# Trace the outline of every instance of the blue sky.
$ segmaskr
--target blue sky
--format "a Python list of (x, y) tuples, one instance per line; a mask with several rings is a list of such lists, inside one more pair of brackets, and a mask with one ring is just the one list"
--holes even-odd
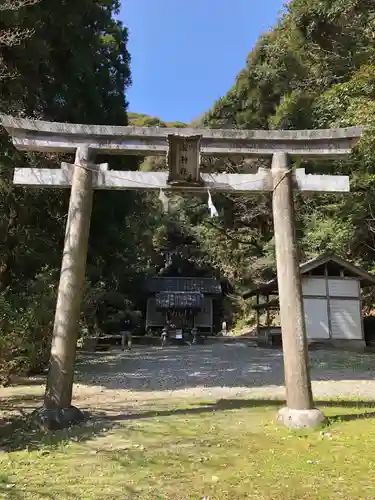
[(285, 0), (122, 0), (121, 19), (129, 30), (129, 49), (132, 59), (131, 65), (133, 84), (128, 91), (129, 111), (133, 111), (159, 117), (164, 120), (189, 122), (209, 109), (216, 100), (224, 95), (233, 85), (236, 75), (245, 65), (247, 55), (255, 44), (260, 34), (272, 27), (275, 22)]

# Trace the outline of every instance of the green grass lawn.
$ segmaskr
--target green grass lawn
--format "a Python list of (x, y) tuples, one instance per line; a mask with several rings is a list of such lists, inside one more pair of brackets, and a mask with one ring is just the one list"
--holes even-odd
[(105, 499), (207, 499), (211, 500), (268, 499), (375, 499), (375, 419), (370, 416), (375, 409), (369, 405), (334, 402), (321, 407), (330, 420), (325, 429), (303, 432), (292, 432), (274, 425), (277, 402), (227, 401), (217, 403), (205, 401), (182, 402), (160, 407), (158, 411), (145, 411), (128, 419), (97, 417), (92, 421), (67, 431), (46, 435), (24, 428), (20, 421), (3, 426), (0, 436), (2, 449), (0, 453), (0, 498), (13, 499), (80, 499), (84, 500)]

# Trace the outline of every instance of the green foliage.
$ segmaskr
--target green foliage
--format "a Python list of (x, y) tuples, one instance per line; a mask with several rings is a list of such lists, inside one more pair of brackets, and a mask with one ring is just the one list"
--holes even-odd
[(128, 114), (129, 125), (140, 127), (150, 127), (173, 128), (184, 128), (188, 126), (186, 124), (178, 121), (174, 122), (166, 122), (156, 117), (152, 117), (148, 115), (130, 112)]
[(350, 77), (349, 81), (334, 85), (317, 97), (313, 105), (312, 113), (315, 124), (320, 127), (347, 126), (361, 124), (369, 126), (375, 123), (374, 113), (375, 85), (375, 65), (364, 65)]
[[(349, 161), (317, 161), (301, 164), (308, 172), (345, 174), (351, 177), (351, 193), (345, 197), (331, 195), (297, 198), (297, 226), (302, 258), (308, 258), (330, 249), (370, 270), (374, 269), (375, 251), (374, 189), (375, 139), (375, 52), (373, 40), (375, 25), (375, 4), (368, 0), (293, 0), (286, 5), (285, 10), (274, 29), (262, 36), (248, 57), (247, 65), (239, 74), (234, 85), (224, 97), (217, 101), (204, 118), (205, 125), (211, 127), (297, 129), (340, 127), (364, 125), (367, 130)], [(266, 279), (274, 268), (274, 253), (271, 222), (272, 216), (269, 203), (262, 206), (261, 197), (251, 196), (246, 199), (239, 197), (233, 199), (232, 211), (234, 223), (231, 228), (222, 217), (207, 229), (198, 229), (210, 257), (233, 281), (239, 290), (257, 279)], [(241, 239), (249, 238), (249, 245), (235, 243), (242, 231)], [(373, 291), (367, 298), (369, 305), (375, 298)], [(245, 167), (237, 164), (231, 172)]]
[(282, 96), (279, 104), (275, 110), (275, 114), (269, 118), (269, 124), (270, 128), (279, 129), (308, 129), (312, 127), (311, 115), (308, 113), (313, 101), (313, 96), (299, 90), (300, 91), (293, 91)]
[[(193, 122), (195, 126), (249, 129), (291, 129), (365, 125), (366, 131), (350, 160), (295, 162), (309, 172), (351, 175), (351, 192), (348, 196), (322, 195), (296, 197), (297, 229), (302, 259), (330, 249), (370, 270), (375, 269), (375, 4), (370, 0), (291, 0), (274, 28), (262, 36), (248, 57), (232, 88), (206, 113)], [(234, 196), (230, 194), (213, 194), (213, 201), (219, 212), (219, 218), (209, 219), (206, 195), (170, 196), (169, 213), (164, 214), (156, 193), (117, 192), (95, 192), (89, 247), (87, 280), (81, 327), (88, 332), (113, 331), (122, 314), (138, 317), (144, 301), (141, 284), (145, 276), (175, 272), (226, 277), (238, 293), (259, 280), (269, 279), (275, 271), (275, 263), (271, 200), (269, 195)], [(127, 30), (116, 19), (119, 7), (119, 0), (52, 0), (48, 3), (35, 0), (6, 0), (0, 7), (0, 112), (59, 121), (158, 127), (187, 127), (183, 122), (168, 122), (143, 114), (127, 113), (126, 89), (130, 82), (129, 55), (127, 51)], [(0, 281), (1, 309), (0, 360), (9, 371), (21, 369), (28, 371), (45, 364), (46, 348), (50, 339), (57, 279), (63, 242), (69, 192), (16, 189), (11, 184), (13, 165), (57, 167), (64, 155), (21, 154), (15, 151), (5, 133), (0, 133)], [(204, 158), (203, 167), (208, 172), (251, 172), (267, 163), (262, 160)], [(165, 158), (111, 159), (111, 167), (118, 169), (166, 170)], [(236, 299), (228, 292), (223, 311), (235, 320), (249, 316), (248, 305)], [(375, 296), (370, 293), (366, 300), (370, 306)]]
[(56, 301), (56, 274), (47, 267), (37, 274), (26, 290), (16, 295), (9, 292), (0, 294), (0, 357), (1, 361), (0, 378), (5, 383), (9, 380), (9, 376), (15, 373), (38, 373), (46, 367), (48, 361), (54, 308)]
[[(130, 83), (129, 55), (127, 51), (127, 31), (116, 18), (120, 5), (119, 0), (69, 0), (45, 2), (30, 0), (6, 0), (0, 7), (0, 111), (11, 114), (57, 121), (127, 125), (125, 90)], [(55, 302), (55, 296), (63, 243), (69, 192), (61, 190), (43, 190), (15, 188), (11, 185), (13, 165), (21, 166), (58, 167), (62, 160), (72, 161), (72, 157), (53, 154), (20, 154), (12, 147), (6, 134), (0, 132), (0, 292), (2, 296), (2, 316), (0, 365), (7, 371), (23, 370), (28, 371), (44, 367), (48, 358)], [(131, 286), (142, 267), (142, 249), (136, 257), (137, 264), (131, 269), (128, 264), (134, 237), (139, 238), (136, 225), (129, 227), (128, 216), (133, 217), (132, 209), (135, 203), (142, 203), (136, 195), (124, 199), (122, 193), (96, 193), (92, 219), (88, 266), (88, 280), (94, 288), (101, 279), (107, 288), (119, 289), (124, 281), (129, 281)], [(137, 161), (131, 158), (126, 161), (115, 160), (113, 167), (120, 169), (137, 167)], [(128, 275), (123, 276), (122, 268), (129, 269)], [(46, 288), (35, 289), (43, 283)], [(46, 268), (50, 274), (47, 281)]]

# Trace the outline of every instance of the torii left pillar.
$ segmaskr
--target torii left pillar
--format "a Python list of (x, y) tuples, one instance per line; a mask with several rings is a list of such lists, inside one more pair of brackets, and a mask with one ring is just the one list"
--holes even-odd
[(68, 216), (58, 293), (53, 332), (50, 364), (44, 402), (44, 406), (35, 412), (34, 416), (41, 426), (48, 429), (54, 429), (63, 428), (83, 420), (84, 416), (79, 409), (71, 405), (77, 337), (84, 283), (93, 197), (93, 155), (87, 147), (81, 146), (77, 149), (74, 166)]

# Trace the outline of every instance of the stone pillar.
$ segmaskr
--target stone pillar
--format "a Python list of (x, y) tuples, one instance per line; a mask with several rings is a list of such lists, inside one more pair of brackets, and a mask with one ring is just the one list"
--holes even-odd
[(313, 409), (313, 405), (304, 314), (302, 290), (299, 267), (299, 260), (295, 229), (295, 218), (293, 196), (293, 175), (288, 156), (284, 153), (274, 153), (272, 163), (273, 195), (273, 210), (277, 271), (284, 361), (285, 383), (287, 404), (286, 408), (281, 409), (278, 415), (278, 421), (284, 423), (290, 427), (310, 427), (320, 424), (325, 418), (319, 410)]
[(43, 426), (50, 429), (66, 427), (83, 419), (83, 413), (71, 405), (76, 347), (84, 282), (93, 196), (93, 173), (91, 169), (86, 168), (92, 158), (88, 148), (80, 147), (76, 154), (72, 183), (61, 270), (52, 341), (50, 364), (43, 410), (39, 410), (38, 419)]

